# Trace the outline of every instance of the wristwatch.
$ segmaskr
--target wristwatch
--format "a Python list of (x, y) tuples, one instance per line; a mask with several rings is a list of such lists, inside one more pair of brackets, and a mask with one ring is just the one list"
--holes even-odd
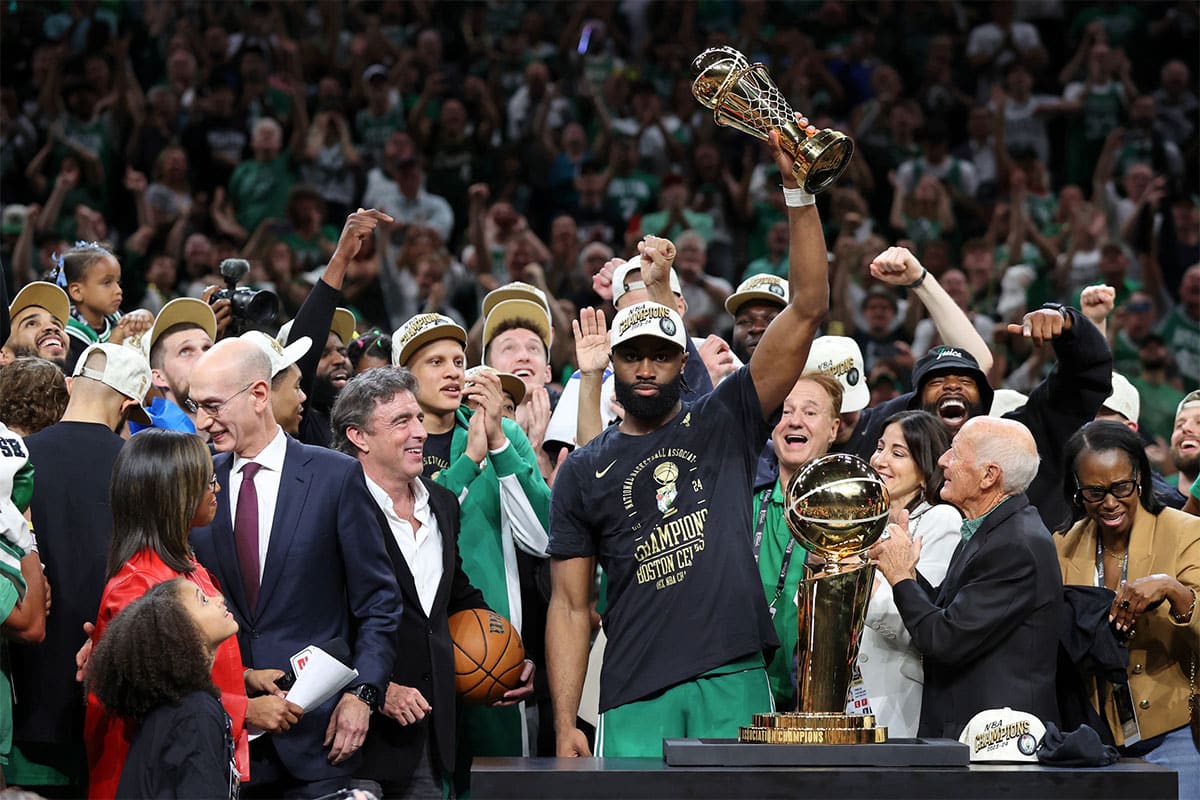
[(1042, 309), (1055, 310), (1061, 314), (1065, 322), (1070, 322), (1070, 315), (1067, 309), (1067, 307), (1062, 304), (1054, 302), (1047, 302), (1042, 305)]
[(377, 687), (364, 683), (347, 690), (347, 693), (356, 697), (366, 703), (372, 712), (378, 710), (380, 703), (380, 693)]

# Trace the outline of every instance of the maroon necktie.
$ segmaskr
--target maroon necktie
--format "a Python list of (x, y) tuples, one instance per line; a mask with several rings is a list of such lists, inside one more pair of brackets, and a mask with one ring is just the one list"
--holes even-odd
[(259, 511), (257, 494), (253, 478), (262, 465), (251, 462), (244, 465), (241, 470), (242, 478), (234, 522), (234, 531), (236, 550), (249, 612), (255, 611), (260, 585), (259, 556)]

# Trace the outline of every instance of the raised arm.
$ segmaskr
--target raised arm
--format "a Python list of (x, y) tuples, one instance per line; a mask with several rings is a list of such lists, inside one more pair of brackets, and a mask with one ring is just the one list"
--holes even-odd
[(907, 288), (926, 309), (941, 338), (946, 344), (964, 349), (974, 356), (985, 373), (991, 368), (993, 360), (990, 350), (963, 309), (958, 306), (945, 290), (910, 251), (902, 247), (891, 247), (876, 257), (869, 267), (874, 278), (892, 285)]
[[(790, 299), (788, 304), (771, 323), (750, 360), (749, 368), (764, 416), (769, 418), (781, 405), (803, 370), (817, 327), (828, 312), (830, 299), (827, 250), (815, 199), (801, 194), (797, 199), (790, 199), (788, 209), (789, 235), (789, 269)], [(800, 188), (792, 172), (793, 160), (780, 146), (778, 131), (770, 133), (770, 145), (782, 177), (785, 194), (789, 193), (795, 198)], [(807, 119), (799, 117), (800, 126), (807, 126)]]

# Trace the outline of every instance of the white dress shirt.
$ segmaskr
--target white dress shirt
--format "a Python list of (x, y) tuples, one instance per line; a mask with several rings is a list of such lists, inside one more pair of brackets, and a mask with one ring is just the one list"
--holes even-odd
[(248, 459), (235, 455), (231, 467), (228, 488), (231, 525), (236, 518), (236, 512), (242, 480), (241, 470), (247, 463), (258, 463), (261, 468), (255, 476), (254, 482), (258, 503), (258, 525), (259, 578), (261, 583), (270, 542), (271, 531), (281, 483), (281, 475), (287, 447), (287, 436), (278, 425), (276, 436), (255, 458)]
[(395, 512), (392, 499), (385, 490), (366, 476), (366, 484), (372, 496), (383, 512), (388, 522), (389, 528), (412, 574), (420, 603), (428, 618), (443, 574), (443, 540), (435, 518), (429, 505), (429, 491), (418, 479), (412, 481), (414, 496), (413, 516), (421, 525), (415, 533), (409, 521), (401, 517)]

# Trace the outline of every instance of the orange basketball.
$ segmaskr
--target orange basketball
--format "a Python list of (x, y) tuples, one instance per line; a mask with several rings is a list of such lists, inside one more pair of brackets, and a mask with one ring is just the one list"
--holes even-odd
[(501, 699), (504, 693), (520, 686), (520, 677), (524, 667), (525, 652), (519, 636), (507, 619), (487, 609), (467, 609), (449, 617), (449, 631), (453, 642), (457, 693), (469, 705), (488, 705)]

